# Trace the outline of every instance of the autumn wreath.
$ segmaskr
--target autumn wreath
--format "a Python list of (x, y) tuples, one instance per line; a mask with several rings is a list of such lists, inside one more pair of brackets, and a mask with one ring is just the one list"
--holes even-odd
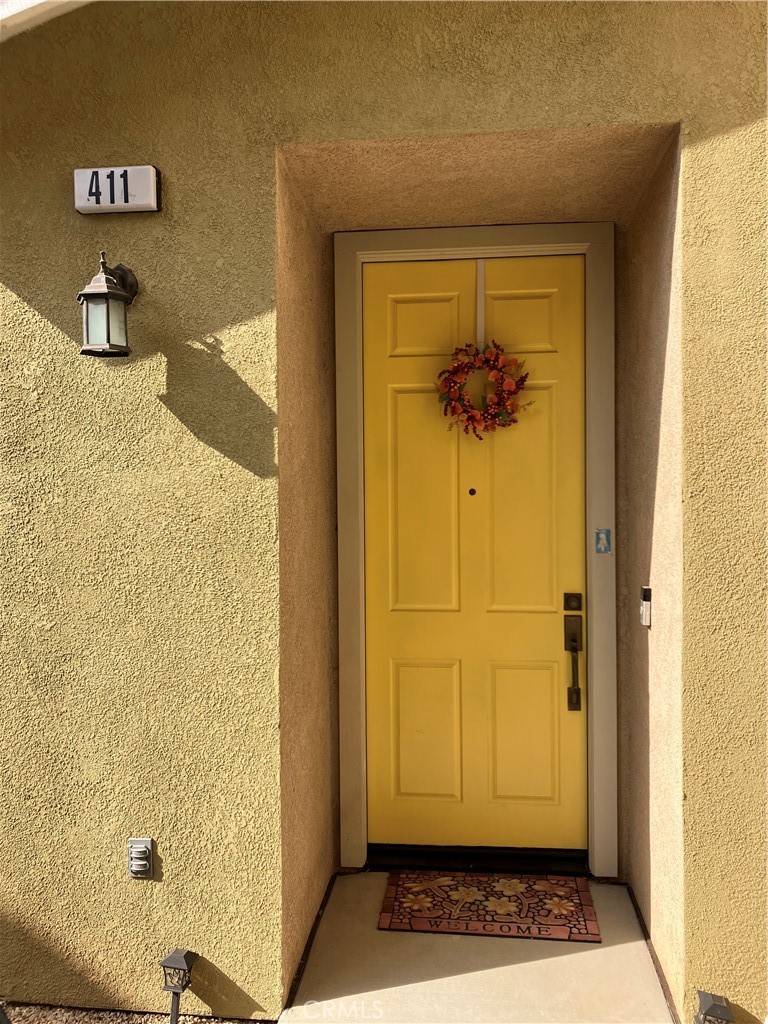
[[(518, 396), (525, 387), (529, 373), (523, 373), (524, 363), (506, 355), (502, 347), (492, 340), (481, 349), (472, 344), (455, 348), (450, 366), (439, 373), (438, 380), (439, 399), (443, 406), (443, 413), (451, 418), (451, 427), (456, 422), (467, 435), (470, 431), (482, 441), (482, 433), (494, 431), (498, 428), (507, 427), (517, 422), (517, 413), (532, 403), (521, 405)], [(488, 380), (495, 385), (495, 392), (483, 397), (481, 410), (475, 407), (466, 389), (467, 382), (472, 372), (487, 372)]]

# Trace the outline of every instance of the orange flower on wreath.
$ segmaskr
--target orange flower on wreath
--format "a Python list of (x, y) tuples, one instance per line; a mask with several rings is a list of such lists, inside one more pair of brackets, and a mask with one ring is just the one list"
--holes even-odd
[[(523, 363), (505, 354), (503, 348), (495, 340), (481, 349), (472, 344), (456, 348), (449, 366), (438, 374), (437, 383), (439, 400), (443, 405), (443, 413), (451, 419), (450, 427), (456, 422), (465, 433), (471, 433), (481, 441), (484, 433), (507, 427), (517, 422), (517, 414), (532, 403), (520, 404), (518, 396), (526, 385), (528, 374), (523, 372)], [(494, 393), (483, 398), (479, 409), (475, 406), (467, 391), (467, 380), (472, 373), (487, 371), (489, 382), (495, 385)]]

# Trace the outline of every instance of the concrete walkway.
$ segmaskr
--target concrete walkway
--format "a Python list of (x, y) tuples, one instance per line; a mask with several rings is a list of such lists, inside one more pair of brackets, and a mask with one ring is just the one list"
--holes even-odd
[(281, 1014), (280, 1024), (314, 1021), (377, 1022), (384, 1024), (634, 1024), (669, 1024), (672, 1020), (629, 896), (622, 886), (593, 884), (591, 888), (603, 940), (600, 945), (564, 942), (457, 935), (440, 935), (377, 931), (377, 921), (387, 878), (386, 873), (368, 873), (338, 877), (322, 918), (294, 1004)]

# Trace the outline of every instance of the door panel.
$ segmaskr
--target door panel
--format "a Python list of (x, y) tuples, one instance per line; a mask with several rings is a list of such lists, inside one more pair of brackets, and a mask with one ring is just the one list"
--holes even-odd
[(538, 662), (526, 664), (513, 663), (493, 665), (491, 672), (492, 788), (492, 798), (497, 799), (519, 800), (523, 799), (556, 800), (559, 778), (558, 707), (558, 678), (557, 665)]
[(431, 458), (425, 463), (418, 446), (413, 443), (413, 438), (433, 434), (430, 428), (435, 415), (435, 388), (423, 385), (396, 385), (389, 388), (390, 455), (389, 462), (389, 527), (390, 609), (395, 610), (454, 610), (458, 608), (458, 446), (456, 436), (445, 431), (432, 437)]
[[(487, 482), (490, 546), (488, 568), (490, 586), (489, 611), (557, 611), (557, 516), (553, 449), (555, 437), (556, 382), (536, 380), (527, 385), (525, 393), (533, 404), (519, 415), (519, 423), (507, 429), (508, 437), (490, 437)], [(536, 552), (535, 557), (520, 558), (522, 546)]]
[(392, 762), (396, 767), (396, 796), (460, 799), (461, 785), (461, 705), (459, 664), (455, 662), (392, 662), (392, 706), (394, 711), (391, 736), (393, 745)]
[(586, 844), (586, 700), (578, 713), (566, 710), (570, 665), (563, 647), (563, 592), (585, 590), (584, 525), (584, 268), (582, 255), (485, 260), (485, 335), (526, 360), (532, 404), (512, 427), (478, 439), (447, 428), (434, 383), (457, 345), (476, 340), (476, 260), (366, 264), (363, 269), (366, 611), (366, 674), (369, 842), (585, 848)]

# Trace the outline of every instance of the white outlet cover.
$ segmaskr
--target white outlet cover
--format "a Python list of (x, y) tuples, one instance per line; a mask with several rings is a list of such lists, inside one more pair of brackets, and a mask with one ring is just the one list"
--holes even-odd
[[(143, 879), (152, 878), (154, 873), (154, 844), (152, 838), (148, 837), (133, 837), (128, 839), (128, 871), (132, 878), (136, 878)], [(148, 864), (148, 870), (139, 874), (132, 870), (134, 857), (139, 853), (142, 860), (146, 859)]]

